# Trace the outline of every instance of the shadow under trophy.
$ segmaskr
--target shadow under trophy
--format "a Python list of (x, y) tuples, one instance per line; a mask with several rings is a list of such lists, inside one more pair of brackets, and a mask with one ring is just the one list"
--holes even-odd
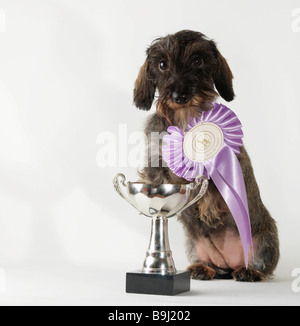
[[(162, 184), (156, 185), (137, 182), (126, 182), (125, 176), (119, 173), (114, 177), (113, 182), (115, 189), (121, 197), (125, 199), (142, 214), (151, 218), (151, 232), (149, 245), (143, 265), (142, 269), (132, 272), (126, 273), (126, 293), (133, 293), (175, 295), (190, 290), (190, 271), (177, 271), (174, 262), (170, 248), (168, 236), (168, 218), (180, 215), (182, 211), (196, 202), (205, 194), (208, 186), (208, 180), (203, 176), (197, 177), (194, 182), (187, 184)], [(198, 188), (200, 187), (199, 192), (195, 197), (191, 198), (192, 191)]]

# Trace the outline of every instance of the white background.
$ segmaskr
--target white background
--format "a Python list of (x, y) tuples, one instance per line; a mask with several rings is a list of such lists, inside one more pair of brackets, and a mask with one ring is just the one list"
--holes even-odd
[[(291, 271), (300, 267), (299, 165), (300, 118), (299, 101), (300, 8), (298, 1), (192, 1), (78, 0), (40, 0), (32, 1), (0, 0), (0, 277), (0, 304), (7, 304), (173, 304), (300, 304), (300, 293), (294, 293), (300, 284)], [(235, 100), (228, 105), (239, 117), (243, 124), (245, 143), (252, 161), (263, 201), (277, 222), (280, 236), (281, 258), (273, 281), (259, 284), (243, 284), (232, 281), (192, 282), (192, 292), (175, 298), (124, 294), (124, 274), (141, 266), (148, 244), (150, 221), (136, 212), (114, 192), (111, 181), (116, 172), (124, 172), (132, 182), (137, 178), (135, 167), (119, 166), (118, 159), (114, 167), (100, 167), (97, 158), (102, 145), (98, 139), (103, 132), (111, 132), (119, 145), (119, 124), (126, 124), (128, 134), (142, 130), (144, 121), (150, 113), (137, 110), (132, 104), (132, 94), (135, 77), (145, 58), (145, 50), (154, 38), (181, 30), (190, 29), (200, 31), (216, 41), (221, 52), (227, 59), (234, 75)], [(175, 219), (170, 221), (170, 242), (177, 268), (182, 270), (187, 266), (181, 225)], [(128, 144), (128, 153), (135, 145)]]

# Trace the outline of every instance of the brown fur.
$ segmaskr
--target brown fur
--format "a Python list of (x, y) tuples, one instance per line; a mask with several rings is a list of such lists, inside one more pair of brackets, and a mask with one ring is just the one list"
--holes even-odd
[[(200, 116), (203, 112), (211, 109), (213, 100), (217, 97), (218, 93), (227, 101), (231, 101), (234, 97), (232, 82), (233, 75), (226, 61), (217, 49), (215, 43), (200, 33), (191, 31), (183, 31), (161, 38), (154, 41), (147, 51), (147, 58), (141, 69), (135, 84), (134, 101), (137, 107), (146, 110), (150, 110), (155, 94), (158, 89), (157, 112), (149, 117), (146, 122), (145, 133), (149, 137), (148, 146), (153, 149), (154, 144), (151, 143), (151, 132), (164, 133), (170, 125), (176, 125), (185, 129), (190, 118), (196, 116)], [(246, 186), (253, 241), (253, 255), (250, 259), (248, 269), (243, 266), (238, 266), (231, 268), (229, 263), (224, 259), (225, 267), (221, 268), (212, 264), (201, 261), (197, 255), (196, 244), (202, 241), (207, 242), (219, 256), (223, 256), (218, 247), (218, 241), (224, 239), (229, 234), (238, 239), (238, 232), (233, 218), (225, 202), (213, 182), (210, 180), (208, 191), (198, 203), (185, 210), (181, 215), (180, 220), (183, 224), (187, 238), (187, 253), (192, 265), (188, 268), (191, 272), (192, 277), (198, 279), (210, 279), (214, 277), (232, 277), (238, 281), (257, 281), (267, 279), (271, 277), (279, 259), (279, 244), (276, 224), (262, 202), (249, 157), (243, 145), (238, 156)], [(161, 153), (161, 146), (161, 140), (155, 158), (148, 156), (148, 166), (139, 173), (144, 182), (157, 184), (164, 183), (187, 183), (189, 182), (176, 176), (164, 164)], [(184, 94), (185, 102), (177, 103), (173, 95)], [(154, 159), (156, 166), (150, 166)]]

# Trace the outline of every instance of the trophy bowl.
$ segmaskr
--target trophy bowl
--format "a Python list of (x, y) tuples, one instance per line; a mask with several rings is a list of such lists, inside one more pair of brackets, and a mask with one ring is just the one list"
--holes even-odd
[[(168, 218), (180, 214), (185, 209), (197, 201), (203, 196), (207, 189), (208, 183), (207, 179), (203, 176), (196, 178), (194, 182), (186, 184), (145, 184), (141, 182), (126, 182), (126, 179), (124, 175), (119, 173), (115, 177), (113, 181), (115, 188), (119, 195), (125, 199), (142, 214), (149, 217), (163, 217)], [(202, 184), (202, 186), (197, 196), (192, 200), (189, 199), (192, 191)], [(120, 184), (126, 188), (125, 192), (121, 190)]]
[[(143, 215), (151, 218), (151, 232), (149, 244), (145, 259), (141, 270), (134, 273), (127, 273), (126, 286), (126, 292), (135, 293), (168, 294), (175, 294), (188, 291), (190, 286), (189, 271), (180, 272), (176, 271), (175, 265), (170, 248), (168, 236), (168, 218), (181, 215), (181, 212), (199, 200), (206, 192), (208, 185), (208, 180), (203, 176), (199, 176), (192, 183), (184, 184), (147, 184), (140, 182), (126, 182), (125, 175), (118, 173), (113, 180), (114, 186), (119, 195), (127, 201)], [(200, 188), (197, 196), (191, 196), (192, 192), (198, 188)]]

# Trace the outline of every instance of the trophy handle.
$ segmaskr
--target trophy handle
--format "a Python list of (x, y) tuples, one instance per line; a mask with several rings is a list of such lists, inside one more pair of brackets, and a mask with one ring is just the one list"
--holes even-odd
[(128, 182), (126, 182), (126, 178), (124, 174), (120, 173), (118, 173), (113, 179), (113, 184), (115, 189), (117, 193), (129, 203), (136, 209), (141, 213), (136, 207), (124, 193), (121, 189), (120, 184), (124, 187), (126, 188), (128, 184)]
[(202, 176), (198, 176), (194, 181), (187, 186), (189, 190), (193, 190), (197, 188), (200, 184), (201, 186), (199, 193), (190, 201), (185, 204), (176, 214), (176, 215), (180, 215), (185, 209), (189, 207), (195, 203), (206, 193), (208, 186), (208, 182), (207, 178), (203, 175)]
[(128, 201), (129, 201), (128, 199), (122, 191), (120, 185), (121, 182), (122, 186), (127, 187), (126, 178), (124, 174), (120, 173), (118, 173), (113, 179), (113, 184), (116, 191), (120, 196)]

